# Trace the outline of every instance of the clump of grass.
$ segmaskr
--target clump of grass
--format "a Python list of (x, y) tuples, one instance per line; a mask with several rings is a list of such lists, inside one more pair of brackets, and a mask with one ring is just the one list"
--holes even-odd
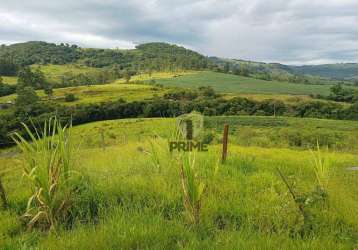
[(26, 221), (29, 229), (35, 226), (35, 225), (44, 230), (55, 230), (60, 222), (65, 221), (72, 204), (73, 199), (76, 192), (76, 179), (74, 173), (71, 169), (73, 168), (73, 148), (71, 144), (71, 139), (70, 132), (67, 126), (62, 127), (59, 121), (55, 117), (44, 124), (43, 131), (38, 131), (35, 127), (35, 132), (32, 132), (27, 125), (23, 124), (26, 131), (32, 142), (27, 141), (24, 137), (14, 132), (13, 139), (21, 150), (24, 158), (23, 174), (30, 182), (32, 189), (30, 198), (28, 199), (26, 211), (23, 217)]
[(253, 156), (244, 154), (235, 154), (227, 160), (226, 164), (233, 167), (237, 170), (241, 172), (246, 175), (254, 172), (257, 171), (256, 160), (257, 159)]
[(317, 141), (317, 151), (315, 152), (311, 151), (313, 157), (314, 167), (315, 176), (319, 187), (322, 191), (325, 191), (327, 187), (329, 181), (329, 177), (332, 164), (329, 158), (322, 155), (319, 144)]
[(188, 154), (183, 157), (180, 167), (180, 173), (182, 188), (184, 204), (185, 208), (189, 215), (191, 222), (197, 225), (200, 221), (201, 207), (204, 194), (205, 186), (204, 182), (201, 181), (195, 169), (195, 155)]
[(151, 140), (149, 142), (150, 148), (150, 152), (146, 152), (149, 154), (152, 165), (154, 168), (155, 169), (159, 171), (157, 172), (161, 172), (161, 164), (158, 151), (155, 144), (156, 143)]
[(6, 209), (8, 205), (7, 200), (7, 198), (4, 186), (3, 186), (1, 178), (2, 177), (0, 173), (0, 199), (2, 203), (2, 207), (5, 209)]

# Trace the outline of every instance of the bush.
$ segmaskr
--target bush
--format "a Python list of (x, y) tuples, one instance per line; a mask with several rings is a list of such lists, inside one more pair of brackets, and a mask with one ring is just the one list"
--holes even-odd
[(76, 96), (74, 94), (70, 93), (66, 93), (65, 96), (65, 101), (68, 102), (73, 102), (77, 100)]

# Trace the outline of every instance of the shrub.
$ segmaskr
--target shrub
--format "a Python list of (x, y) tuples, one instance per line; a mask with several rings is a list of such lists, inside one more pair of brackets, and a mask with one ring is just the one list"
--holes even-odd
[(65, 101), (68, 102), (73, 102), (77, 100), (76, 96), (74, 94), (70, 93), (66, 93), (65, 96)]

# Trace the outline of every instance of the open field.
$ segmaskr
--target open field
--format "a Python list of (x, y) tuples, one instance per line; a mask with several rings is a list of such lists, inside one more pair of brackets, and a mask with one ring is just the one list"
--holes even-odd
[(159, 79), (157, 82), (166, 86), (177, 86), (187, 88), (197, 88), (201, 86), (210, 86), (219, 92), (228, 93), (237, 93), (266, 94), (282, 94), (303, 95), (316, 94), (327, 95), (329, 94), (331, 85), (314, 85), (296, 84), (287, 82), (271, 81), (267, 81), (251, 78), (227, 74), (206, 71), (201, 73), (187, 75), (175, 78), (165, 79)]
[[(208, 117), (205, 122), (207, 131), (221, 132), (223, 122), (228, 122), (233, 130), (230, 136), (229, 157), (225, 164), (219, 164), (221, 146), (214, 139), (207, 152), (196, 153), (195, 172), (198, 180), (205, 184), (205, 190), (202, 196), (199, 224), (193, 224), (183, 202), (180, 174), (181, 154), (168, 152), (167, 140), (174, 129), (175, 119), (132, 119), (97, 122), (74, 127), (72, 131), (74, 141), (80, 145), (74, 156), (72, 169), (86, 176), (86, 190), (74, 201), (76, 205), (73, 211), (80, 219), (74, 221), (69, 228), (59, 227), (55, 233), (48, 234), (35, 228), (29, 232), (20, 222), (19, 217), (24, 211), (30, 194), (29, 182), (21, 177), (21, 157), (15, 149), (3, 150), (0, 154), (0, 171), (5, 172), (3, 179), (9, 202), (9, 211), (0, 211), (0, 249), (32, 248), (37, 249), (58, 249), (58, 241), (63, 249), (114, 249), (119, 246), (124, 249), (201, 249), (205, 248), (232, 249), (336, 249), (355, 249), (358, 245), (358, 196), (357, 173), (345, 169), (358, 164), (357, 154), (351, 154), (349, 147), (338, 154), (333, 150), (321, 150), (321, 157), (327, 164), (327, 173), (324, 177), (324, 194), (317, 192), (318, 180), (315, 176), (315, 160), (319, 152), (304, 150), (305, 146), (284, 148), (284, 144), (275, 147), (239, 146), (240, 142), (234, 139), (237, 132), (245, 134), (243, 128), (279, 130), (284, 127), (294, 130), (303, 126), (306, 133), (310, 129), (320, 129), (357, 135), (358, 123), (325, 120), (263, 117)], [(277, 167), (286, 175), (294, 190), (305, 202), (307, 217), (303, 217), (298, 207), (277, 171)], [(100, 131), (104, 131), (104, 143)], [(265, 138), (265, 132), (260, 136)]]
[(99, 72), (102, 70), (101, 69), (90, 67), (85, 66), (76, 64), (72, 64), (58, 65), (48, 64), (50, 65), (31, 65), (31, 68), (34, 69), (39, 68), (44, 74), (47, 80), (53, 84), (59, 83), (61, 82), (61, 78), (66, 75), (74, 75), (90, 73), (95, 72)]
[(12, 85), (17, 83), (17, 77), (11, 77), (5, 76), (1, 76), (3, 80), (4, 83)]
[[(109, 84), (99, 85), (83, 86), (63, 88), (53, 89), (53, 95), (52, 100), (56, 102), (68, 105), (82, 104), (87, 103), (95, 103), (104, 102), (115, 101), (121, 98), (127, 101), (135, 101), (144, 100), (152, 97), (156, 94), (160, 96), (166, 91), (153, 86), (148, 85), (132, 84), (125, 84)], [(13, 102), (16, 98), (16, 94), (12, 94), (4, 97), (0, 97), (0, 103), (5, 103), (9, 101)], [(78, 100), (71, 102), (65, 102), (65, 94), (74, 94)], [(37, 94), (44, 100), (48, 100), (48, 98), (41, 89), (37, 91)]]
[[(145, 73), (143, 73), (132, 76), (130, 81), (144, 81), (157, 80), (164, 79), (179, 78), (182, 76), (189, 76), (194, 75), (198, 73), (197, 71), (180, 71), (176, 72), (152, 72), (151, 74)], [(125, 81), (124, 79), (120, 79), (115, 82), (117, 83), (125, 83)]]
[[(245, 146), (276, 147), (274, 148), (312, 149), (316, 147), (317, 142), (324, 147), (328, 147), (332, 150), (339, 151), (358, 152), (358, 123), (353, 121), (342, 121), (319, 119), (301, 118), (257, 116), (220, 116), (216, 117), (205, 117), (204, 124), (205, 129), (202, 133), (204, 137), (211, 133), (213, 143), (220, 143), (222, 130), (224, 123), (230, 124), (230, 143)], [(107, 146), (113, 146), (128, 141), (135, 142), (139, 140), (146, 140), (151, 138), (156, 135), (167, 138), (174, 132), (169, 128), (173, 128), (175, 124), (175, 119), (167, 118), (164, 119), (158, 118), (145, 119), (139, 118), (88, 123), (74, 128), (73, 133), (77, 141), (81, 141), (83, 146), (90, 147), (97, 147), (101, 145), (101, 135), (100, 131), (103, 130)]]

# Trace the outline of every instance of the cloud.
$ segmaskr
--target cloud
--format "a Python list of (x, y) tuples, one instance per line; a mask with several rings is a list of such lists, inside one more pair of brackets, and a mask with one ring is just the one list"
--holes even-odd
[(169, 1), (159, 0), (85, 0), (81, 1), (65, 0), (58, 1), (34, 0), (30, 1), (2, 0), (0, 7), (0, 43), (21, 42), (31, 40), (43, 40), (53, 42), (63, 42), (76, 43), (84, 47), (132, 48), (137, 43), (153, 41), (163, 41), (180, 44), (197, 50), (207, 55), (294, 64), (344, 62), (357, 62), (358, 32), (355, 26), (358, 20), (358, 2), (351, 0), (253, 0), (249, 1), (239, 0), (173, 0)]

